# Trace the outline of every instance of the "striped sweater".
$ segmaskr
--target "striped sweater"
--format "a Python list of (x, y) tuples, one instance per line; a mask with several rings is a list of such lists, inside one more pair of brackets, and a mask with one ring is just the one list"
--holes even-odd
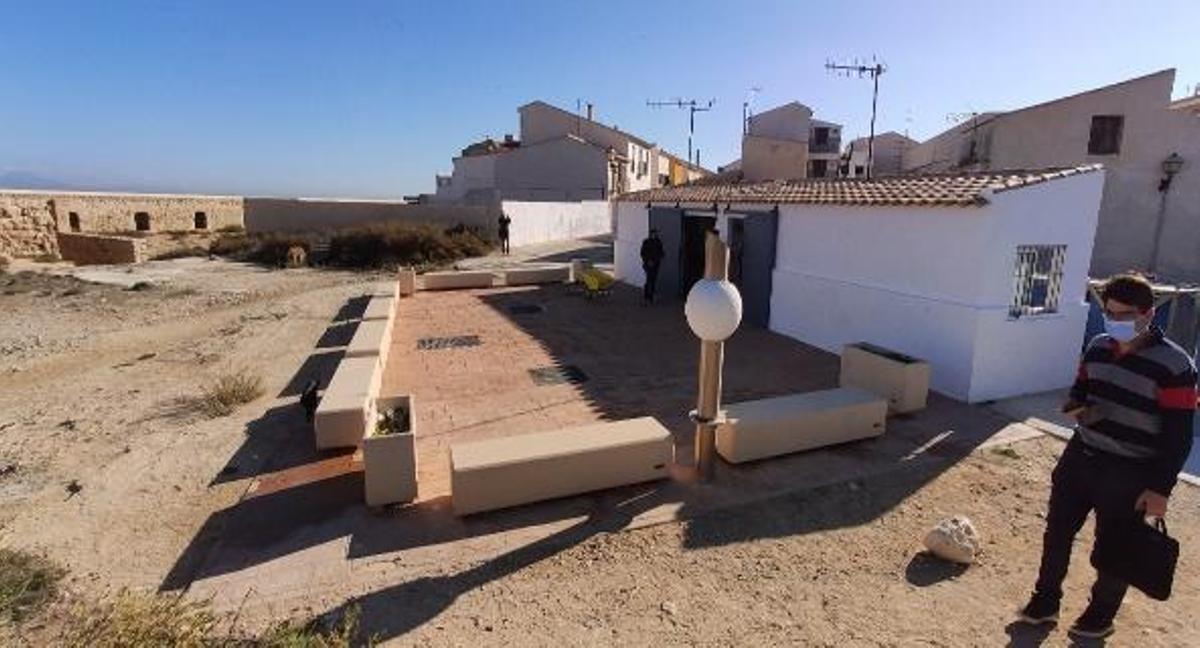
[(1145, 465), (1148, 489), (1168, 496), (1190, 452), (1193, 439), (1193, 419), (1197, 404), (1197, 371), (1191, 359), (1185, 351), (1164, 337), (1161, 330), (1154, 326), (1142, 345), (1122, 355), (1114, 339), (1104, 334), (1098, 335), (1088, 344), (1081, 361), (1077, 378), (1070, 392), (1071, 402), (1088, 405), (1076, 433), (1082, 442), (1100, 451), (1127, 458)]

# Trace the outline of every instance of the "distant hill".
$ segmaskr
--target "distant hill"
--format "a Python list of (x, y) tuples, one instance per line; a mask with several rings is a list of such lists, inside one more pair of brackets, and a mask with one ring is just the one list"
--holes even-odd
[(64, 190), (71, 186), (60, 181), (40, 176), (28, 171), (18, 170), (2, 170), (0, 174), (0, 188), (40, 190)]

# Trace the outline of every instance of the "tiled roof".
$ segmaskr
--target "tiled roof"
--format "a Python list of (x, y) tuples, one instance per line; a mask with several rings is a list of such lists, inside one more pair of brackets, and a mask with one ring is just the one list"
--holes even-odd
[(988, 194), (1032, 185), (1051, 180), (1099, 170), (1103, 165), (1094, 164), (1077, 167), (948, 174), (904, 175), (865, 179), (808, 179), (755, 182), (715, 182), (710, 178), (679, 186), (657, 188), (623, 194), (616, 199), (623, 202), (670, 203), (760, 203), (785, 204), (894, 205), (923, 205), (968, 206), (986, 204)]

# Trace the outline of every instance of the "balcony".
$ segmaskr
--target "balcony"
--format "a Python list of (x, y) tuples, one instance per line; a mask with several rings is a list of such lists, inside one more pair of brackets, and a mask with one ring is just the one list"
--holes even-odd
[(809, 154), (839, 153), (841, 149), (840, 144), (840, 138), (834, 137), (828, 137), (823, 140), (819, 141), (815, 138), (810, 139), (808, 148)]

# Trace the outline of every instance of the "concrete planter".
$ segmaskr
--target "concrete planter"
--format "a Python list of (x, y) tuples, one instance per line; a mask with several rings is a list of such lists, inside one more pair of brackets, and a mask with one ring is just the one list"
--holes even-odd
[(858, 343), (844, 346), (841, 357), (840, 386), (860, 387), (887, 399), (890, 412), (903, 414), (923, 410), (926, 405), (930, 379), (930, 365), (926, 362), (910, 356), (868, 343)]
[(398, 281), (397, 296), (404, 297), (413, 295), (416, 291), (416, 271), (412, 268), (401, 268), (398, 274)]
[[(416, 421), (412, 397), (408, 395), (375, 398), (371, 411), (370, 425), (362, 442), (364, 470), (364, 493), (367, 506), (378, 506), (415, 500), (417, 495), (417, 483), (416, 476), (417, 462), (415, 446)], [(380, 414), (401, 405), (408, 410), (409, 425), (407, 431), (400, 433), (379, 434), (376, 425)]]

